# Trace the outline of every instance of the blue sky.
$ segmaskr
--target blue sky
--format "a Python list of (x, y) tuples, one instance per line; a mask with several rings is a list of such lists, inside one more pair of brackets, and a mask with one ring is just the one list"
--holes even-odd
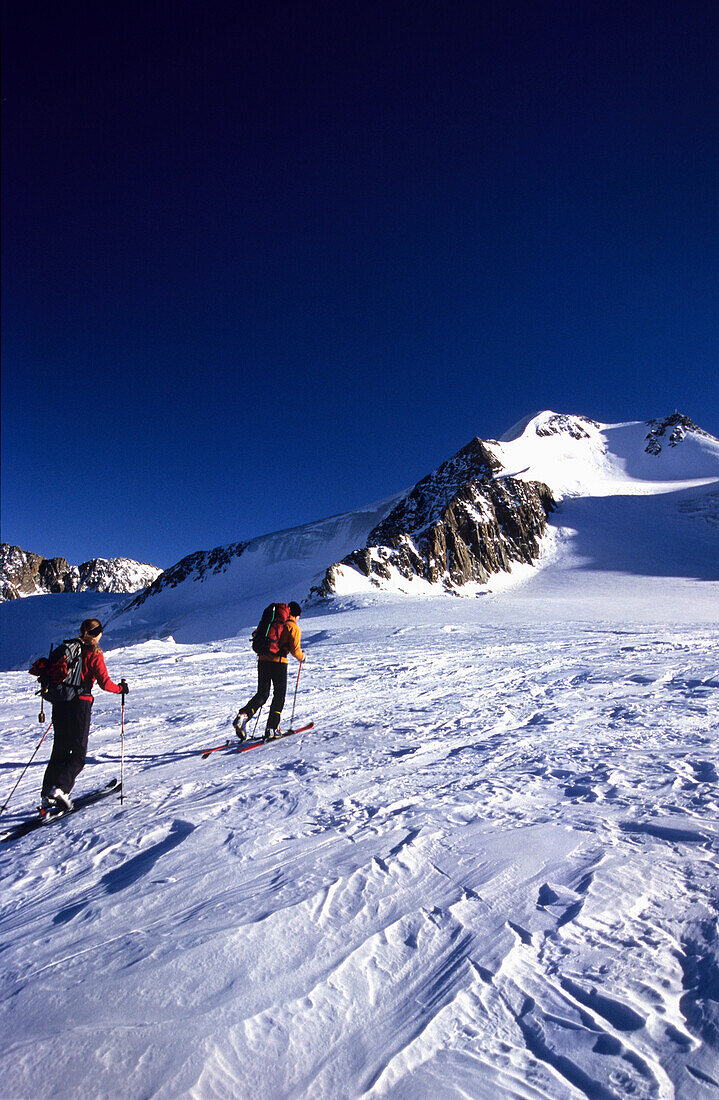
[(5, 11), (3, 105), (3, 336), (2, 539), (52, 557), (128, 556), (166, 566), (185, 554), (356, 507), (411, 485), (474, 436), (495, 437), (527, 413), (548, 407), (614, 421), (664, 415), (678, 408), (719, 436), (719, 14), (715, 4), (439, 3), (158, 4), (26, 3)]

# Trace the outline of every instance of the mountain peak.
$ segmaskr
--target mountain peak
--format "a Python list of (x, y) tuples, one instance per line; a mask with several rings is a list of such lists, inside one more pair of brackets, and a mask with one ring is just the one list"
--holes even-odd
[(657, 455), (661, 454), (663, 442), (671, 447), (675, 447), (685, 439), (688, 433), (693, 433), (708, 439), (715, 438), (699, 427), (688, 416), (676, 411), (670, 415), (660, 420), (655, 418), (648, 421), (647, 426), (651, 429), (646, 437), (647, 445), (645, 449), (647, 453)]
[(596, 431), (600, 428), (600, 424), (591, 418), (577, 414), (556, 413), (550, 410), (546, 410), (525, 417), (513, 426), (499, 438), (498, 443), (510, 443), (526, 435), (530, 436), (535, 435), (542, 437), (565, 434), (575, 439), (591, 438), (592, 430)]

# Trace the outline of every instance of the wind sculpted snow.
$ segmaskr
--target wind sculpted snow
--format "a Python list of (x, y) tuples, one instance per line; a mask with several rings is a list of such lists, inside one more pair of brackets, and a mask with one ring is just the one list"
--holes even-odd
[[(514, 623), (491, 618), (498, 601), (388, 599), (302, 617), (303, 637), (310, 659), (299, 683), (297, 718), (316, 720), (315, 730), (241, 756), (219, 752), (203, 763), (197, 751), (216, 743), (253, 685), (254, 664), (247, 638), (190, 646), (155, 640), (107, 653), (108, 666), (132, 684), (126, 712), (126, 802), (105, 802), (12, 844), (0, 845), (2, 958), (0, 1052), (4, 1096), (208, 1098), (541, 1098), (702, 1098), (719, 1092), (719, 1031), (717, 915), (719, 641), (715, 628), (619, 621)], [(0, 779), (10, 789), (37, 741), (36, 706), (26, 674), (6, 673), (0, 681)], [(76, 790), (103, 783), (119, 772), (119, 705), (103, 695), (96, 701), (90, 759)], [(5, 817), (12, 823), (33, 806), (45, 760), (36, 760)]]

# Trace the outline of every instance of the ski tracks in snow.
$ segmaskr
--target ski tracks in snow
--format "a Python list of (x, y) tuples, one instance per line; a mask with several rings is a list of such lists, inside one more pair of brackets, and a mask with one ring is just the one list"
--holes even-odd
[[(101, 807), (2, 852), (5, 1034), (1, 1055), (8, 1095), (114, 1096), (285, 1098), (425, 1097), (688, 1098), (718, 1095), (717, 820), (719, 816), (716, 752), (719, 644), (710, 632), (589, 625), (493, 628), (454, 621), (443, 603), (445, 620), (382, 633), (337, 614), (312, 621), (315, 643), (298, 698), (298, 715), (316, 720), (314, 732), (241, 756), (220, 753), (203, 763), (195, 751), (219, 739), (252, 681), (252, 661), (243, 644), (180, 647), (150, 642), (107, 657), (134, 685), (127, 709), (127, 807)], [(4, 778), (10, 781), (28, 740), (10, 729), (30, 726), (33, 702), (17, 703), (18, 676), (3, 679)], [(104, 701), (96, 709), (91, 764), (79, 784), (117, 768), (116, 714)]]

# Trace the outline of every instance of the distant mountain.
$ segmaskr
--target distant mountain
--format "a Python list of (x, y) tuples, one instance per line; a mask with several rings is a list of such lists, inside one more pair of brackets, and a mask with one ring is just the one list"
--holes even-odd
[(48, 559), (13, 545), (2, 543), (0, 547), (0, 602), (36, 595), (52, 593), (93, 591), (103, 593), (133, 593), (152, 583), (163, 572), (159, 568), (124, 558), (103, 559), (97, 558), (72, 567), (65, 558), (59, 557)]
[[(172, 636), (179, 643), (205, 642), (250, 632), (265, 605), (277, 599), (362, 608), (382, 593), (420, 597), (473, 596), (500, 599), (508, 617), (564, 615), (569, 605), (578, 619), (600, 620), (608, 601), (620, 599), (633, 619), (697, 617), (697, 582), (707, 607), (719, 596), (719, 441), (678, 412), (656, 420), (603, 424), (584, 416), (545, 411), (525, 418), (498, 439), (474, 439), (406, 492), (356, 511), (190, 555), (164, 572), (125, 581), (143, 591), (116, 599), (91, 592), (76, 600), (14, 601), (3, 606), (7, 644), (0, 639), (0, 667), (19, 667), (35, 653), (40, 625), (53, 638), (72, 628), (79, 614), (98, 614), (105, 624), (107, 647)], [(25, 591), (81, 591), (97, 562), (71, 570), (63, 560), (37, 559), (43, 568), (30, 566)], [(22, 562), (9, 579), (15, 586), (24, 575)]]
[[(607, 425), (583, 416), (546, 411), (524, 419), (499, 440), (473, 440), (404, 494), (355, 512), (256, 539), (189, 555), (162, 575), (116, 614), (112, 627), (133, 637), (170, 633), (178, 639), (197, 640), (233, 634), (249, 624), (267, 602), (280, 598), (309, 602), (374, 592), (478, 594), (530, 578), (555, 545), (560, 531), (568, 548), (574, 545), (565, 526), (572, 499), (617, 498), (603, 527), (590, 537), (594, 546), (609, 541), (619, 562), (634, 542), (631, 519), (625, 531), (625, 499), (663, 494), (665, 508), (670, 490), (683, 491), (677, 514), (711, 522), (715, 507), (713, 494), (685, 492), (705, 479), (719, 484), (719, 442), (679, 412), (654, 420)], [(662, 534), (669, 538), (669, 512), (661, 535), (653, 529), (640, 537), (654, 542), (654, 549), (636, 543), (637, 560), (651, 561)], [(686, 568), (704, 577), (710, 568), (704, 560), (694, 568), (688, 555)], [(597, 504), (590, 512), (596, 516), (602, 511)], [(652, 514), (651, 525), (662, 523)]]

